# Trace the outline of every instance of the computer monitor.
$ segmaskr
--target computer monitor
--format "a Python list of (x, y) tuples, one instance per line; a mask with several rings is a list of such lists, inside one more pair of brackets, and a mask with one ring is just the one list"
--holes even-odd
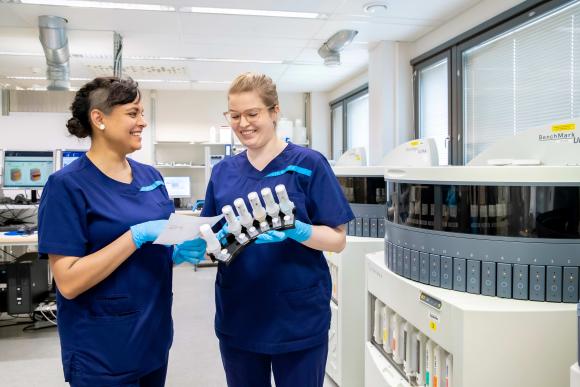
[(190, 176), (180, 176), (178, 177), (164, 177), (165, 183), (166, 188), (170, 198), (173, 198), (175, 208), (180, 208), (185, 207), (186, 201), (182, 201), (181, 198), (188, 198), (191, 196), (190, 183)]
[(62, 168), (66, 167), (68, 165), (78, 158), (85, 154), (87, 152), (84, 150), (63, 150), (62, 153), (62, 160), (61, 164)]
[(4, 150), (3, 181), (3, 187), (7, 189), (36, 189), (44, 187), (50, 174), (54, 173), (54, 164), (53, 151), (12, 151)]

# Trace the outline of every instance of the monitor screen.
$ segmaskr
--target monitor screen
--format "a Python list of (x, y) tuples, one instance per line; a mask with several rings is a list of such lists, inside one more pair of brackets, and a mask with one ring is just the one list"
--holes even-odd
[(3, 184), (4, 188), (14, 188), (18, 189), (33, 188), (40, 188), (44, 186), (49, 176), (54, 170), (53, 151), (4, 151), (4, 164), (3, 168), (4, 174)]
[(164, 177), (165, 183), (166, 188), (168, 193), (171, 198), (185, 198), (191, 196), (190, 187), (190, 177), (187, 176), (183, 177)]
[(63, 150), (62, 153), (62, 164), (61, 162), (62, 168), (63, 168), (70, 164), (72, 162), (86, 153), (86, 151), (76, 150)]

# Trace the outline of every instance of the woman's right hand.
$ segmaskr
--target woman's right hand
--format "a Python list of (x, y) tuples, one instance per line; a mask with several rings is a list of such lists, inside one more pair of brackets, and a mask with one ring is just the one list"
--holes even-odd
[(136, 247), (139, 248), (145, 243), (154, 241), (164, 229), (166, 227), (168, 220), (155, 220), (138, 224), (130, 227), (131, 232), (133, 241)]

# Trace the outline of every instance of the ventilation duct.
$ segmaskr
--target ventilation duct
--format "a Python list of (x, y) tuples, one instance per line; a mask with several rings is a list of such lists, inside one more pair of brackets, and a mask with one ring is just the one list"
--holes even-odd
[(68, 21), (62, 17), (44, 15), (39, 17), (39, 38), (45, 53), (47, 65), (47, 78), (49, 82), (47, 90), (68, 90), (70, 86), (70, 66), (69, 59), (70, 57), (66, 27)]
[(318, 53), (324, 60), (324, 64), (328, 66), (336, 66), (340, 65), (340, 53), (347, 45), (351, 43), (354, 38), (359, 32), (355, 30), (340, 30), (329, 38), (323, 45), (319, 48)]

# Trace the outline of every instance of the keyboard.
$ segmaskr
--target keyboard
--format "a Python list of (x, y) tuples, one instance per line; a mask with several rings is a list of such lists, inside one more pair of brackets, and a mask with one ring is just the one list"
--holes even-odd
[(37, 230), (37, 226), (35, 225), (24, 224), (20, 224), (18, 225), (8, 225), (0, 226), (0, 232), (21, 231), (25, 233), (31, 233)]

